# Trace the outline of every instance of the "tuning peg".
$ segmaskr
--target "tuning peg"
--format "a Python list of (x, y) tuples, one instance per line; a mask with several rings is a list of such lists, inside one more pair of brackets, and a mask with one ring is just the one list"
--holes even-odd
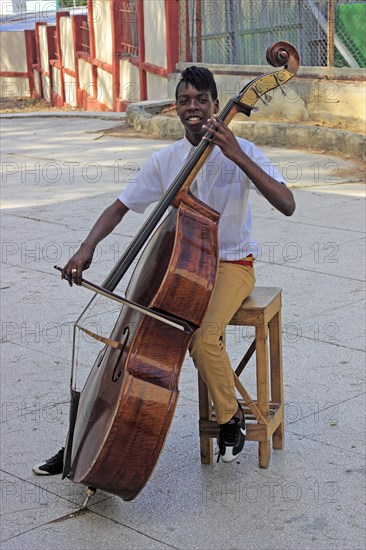
[(260, 87), (256, 88), (258, 87), (254, 86), (253, 89), (254, 92), (258, 98), (259, 99), (261, 100), (264, 105), (268, 106), (268, 105), (267, 101), (263, 98), (260, 92)]
[(277, 74), (275, 73), (274, 75), (276, 82), (280, 89), (283, 96), (286, 97), (287, 95), (286, 91), (283, 88)]

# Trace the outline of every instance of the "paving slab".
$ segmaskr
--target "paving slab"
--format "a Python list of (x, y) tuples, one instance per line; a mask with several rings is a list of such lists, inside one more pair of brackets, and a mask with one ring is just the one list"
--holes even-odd
[(62, 514), (74, 512), (76, 507), (66, 501), (60, 502), (52, 501), (51, 493), (41, 490), (31, 483), (28, 483), (22, 479), (1, 472), (2, 499), (2, 508), (3, 510), (1, 523), (2, 527), (1, 541), (2, 547), (12, 547), (12, 545), (7, 546), (6, 541), (14, 540), (24, 533), (28, 533), (47, 523), (57, 520)]
[[(87, 511), (80, 511), (86, 488), (59, 477), (35, 477), (30, 467), (56, 452), (64, 442), (68, 424), (68, 394), (73, 324), (91, 297), (83, 288), (70, 288), (53, 268), (54, 263), (64, 264), (104, 208), (114, 201), (130, 176), (152, 152), (166, 145), (169, 141), (105, 136), (102, 131), (120, 123), (119, 116), (105, 121), (103, 115), (90, 117), (7, 117), (2, 119), (2, 250), (1, 449), (2, 549), (106, 548), (155, 549), (163, 548), (245, 550), (268, 549), (359, 550), (365, 547), (363, 504), (365, 408), (364, 333), (364, 188), (359, 162), (323, 154), (264, 147), (266, 153), (288, 177), (297, 201), (296, 214), (285, 219), (254, 192), (252, 197), (254, 226), (261, 254), (256, 264), (257, 285), (283, 288), (283, 335), (286, 439), (284, 451), (273, 451), (268, 470), (258, 469), (257, 442), (247, 442), (239, 462), (201, 466), (199, 449), (197, 373), (189, 356), (185, 359), (180, 380), (180, 394), (177, 411), (162, 454), (151, 481), (132, 503), (98, 490)], [(100, 284), (146, 218), (151, 208), (142, 216), (131, 213), (98, 248), (97, 256), (86, 277)], [(226, 338), (232, 363), (237, 365), (254, 335), (249, 327), (230, 327)], [(81, 339), (78, 383), (82, 386), (99, 347), (86, 337)], [(97, 300), (93, 314), (84, 320), (98, 329), (101, 314), (111, 323), (117, 310)], [(253, 357), (243, 374), (247, 388), (255, 396), (255, 366)], [(127, 284), (124, 280), (119, 289), (122, 293)], [(69, 169), (73, 164), (75, 171), (71, 178)], [(232, 529), (239, 524), (238, 536)]]

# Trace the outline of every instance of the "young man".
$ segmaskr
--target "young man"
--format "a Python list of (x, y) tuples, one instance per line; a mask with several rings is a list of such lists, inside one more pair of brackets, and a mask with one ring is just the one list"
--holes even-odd
[[(269, 160), (250, 142), (236, 137), (227, 126), (217, 115), (219, 108), (217, 89), (212, 73), (207, 69), (193, 66), (184, 71), (176, 89), (177, 112), (185, 129), (185, 137), (153, 155), (120, 195), (118, 199), (104, 211), (79, 249), (63, 268), (62, 276), (67, 275), (70, 284), (80, 284), (83, 271), (90, 266), (95, 249), (99, 242), (112, 232), (130, 209), (142, 213), (148, 205), (159, 200), (187, 159), (191, 151), (203, 139), (213, 143), (214, 147), (191, 188), (192, 192), (201, 200), (220, 213), (219, 232), (219, 244), (220, 258), (217, 281), (208, 310), (200, 328), (195, 332), (189, 348), (191, 357), (206, 383), (215, 406), (217, 421), (220, 425), (219, 450), (224, 462), (230, 462), (238, 458), (245, 442), (245, 421), (242, 409), (236, 400), (233, 373), (224, 343), (224, 334), (226, 326), (243, 301), (251, 292), (255, 283), (252, 253), (256, 246), (251, 233), (251, 213), (248, 197), (250, 189), (254, 189), (262, 195), (278, 210), (289, 217), (295, 210), (294, 198)], [(56, 455), (32, 471), (39, 475), (50, 475), (62, 472), (63, 449)], [(210, 137), (204, 137), (209, 129)]]

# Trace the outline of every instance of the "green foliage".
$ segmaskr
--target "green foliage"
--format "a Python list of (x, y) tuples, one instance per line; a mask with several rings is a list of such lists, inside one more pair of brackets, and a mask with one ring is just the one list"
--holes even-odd
[(87, 0), (59, 0), (59, 2), (58, 3), (60, 8), (65, 8), (77, 6), (86, 6), (87, 2)]
[[(365, 31), (366, 9), (366, 3), (349, 4), (341, 4), (337, 6), (336, 21), (336, 33), (345, 46), (350, 52), (360, 67), (362, 68), (366, 67), (366, 35)], [(335, 66), (347, 66), (347, 64), (338, 50), (335, 51)]]

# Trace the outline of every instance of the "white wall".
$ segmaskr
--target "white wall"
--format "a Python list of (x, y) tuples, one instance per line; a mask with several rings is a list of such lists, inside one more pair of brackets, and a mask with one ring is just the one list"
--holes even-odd
[(151, 100), (165, 99), (168, 98), (167, 91), (167, 79), (158, 75), (154, 74), (149, 74), (148, 72), (147, 77), (147, 91), (148, 99)]
[(111, 109), (113, 109), (113, 82), (112, 75), (103, 70), (99, 68), (97, 70), (97, 81), (98, 85), (97, 90), (97, 100), (107, 105)]
[(30, 97), (31, 93), (29, 86), (29, 82), (28, 78), (20, 77), (0, 77), (0, 98), (14, 99), (25, 98)]
[(61, 96), (61, 71), (56, 68), (52, 65), (52, 91), (58, 95), (59, 96)]
[(128, 59), (122, 59), (120, 62), (120, 92), (119, 96), (120, 100), (125, 101), (139, 101), (140, 97), (140, 92), (139, 71), (137, 67), (130, 63)]
[[(25, 37), (24, 32), (9, 32), (5, 31), (0, 33), (0, 50), (1, 54), (0, 61), (0, 70), (6, 72), (19, 72), (28, 73), (26, 53)], [(0, 77), (0, 96), (6, 98), (30, 97), (29, 83), (28, 78), (10, 76), (8, 77)]]
[(95, 39), (96, 58), (100, 60), (112, 64), (112, 43), (111, 20), (111, 5), (110, 0), (96, 0), (94, 8), (94, 17)]
[(93, 91), (92, 82), (92, 72), (91, 65), (82, 59), (78, 59), (79, 81), (80, 89), (84, 90), (90, 94), (88, 95), (92, 95), (92, 89)]
[(64, 78), (65, 96), (65, 100), (68, 105), (75, 106), (77, 105), (76, 84), (75, 78), (74, 78), (69, 75), (65, 73), (64, 74)]
[(25, 39), (25, 35), (23, 31), (16, 32), (4, 31), (0, 33), (0, 52), (1, 50), (0, 65), (1, 71), (16, 72), (28, 72), (27, 63)]
[(167, 67), (166, 44), (166, 29), (165, 6), (164, 1), (158, 0), (144, 0), (144, 23), (145, 45), (145, 61), (158, 66), (163, 67)]
[(71, 70), (75, 70), (74, 54), (73, 43), (72, 20), (70, 17), (60, 17), (60, 32), (61, 46), (62, 64), (66, 67)]

